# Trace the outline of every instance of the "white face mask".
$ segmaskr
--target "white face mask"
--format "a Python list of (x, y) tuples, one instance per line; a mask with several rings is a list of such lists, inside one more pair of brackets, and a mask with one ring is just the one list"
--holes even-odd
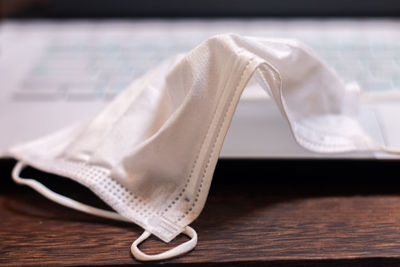
[[(335, 152), (381, 150), (380, 146), (367, 136), (356, 119), (358, 90), (354, 87), (348, 87), (306, 47), (296, 41), (241, 37), (236, 35), (220, 35), (206, 41), (186, 55), (174, 58), (165, 62), (133, 83), (91, 121), (78, 124), (41, 139), (11, 148), (7, 154), (20, 160), (13, 172), (13, 177), (17, 182), (29, 185), (51, 199), (61, 204), (100, 216), (131, 221), (145, 228), (145, 233), (132, 244), (132, 252), (138, 260), (159, 260), (179, 255), (192, 249), (197, 243), (196, 232), (187, 226), (198, 217), (204, 206), (219, 153), (239, 99), (248, 81), (253, 75), (272, 97), (289, 124), (293, 134), (298, 143), (307, 149), (318, 152)], [(52, 192), (34, 180), (20, 178), (19, 173), (26, 164), (41, 170), (70, 178), (89, 188), (117, 212), (102, 211), (74, 201)], [(181, 233), (189, 235), (191, 240), (165, 253), (157, 255), (146, 255), (136, 247), (151, 234), (168, 243)]]

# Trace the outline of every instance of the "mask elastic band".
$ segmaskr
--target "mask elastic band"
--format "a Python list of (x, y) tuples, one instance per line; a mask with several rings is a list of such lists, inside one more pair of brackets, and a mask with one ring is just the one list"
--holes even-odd
[[(93, 207), (74, 200), (59, 194), (51, 190), (39, 182), (33, 179), (21, 178), (20, 174), (27, 165), (19, 160), (12, 170), (12, 177), (15, 182), (19, 184), (28, 186), (30, 187), (50, 200), (67, 207), (96, 216), (117, 220), (119, 221), (132, 222), (128, 219), (115, 212), (105, 210)], [(144, 232), (136, 241), (134, 241), (131, 247), (131, 251), (134, 257), (139, 260), (144, 261), (162, 260), (178, 256), (188, 252), (196, 246), (197, 242), (197, 232), (192, 228), (187, 225), (185, 229), (182, 233), (190, 237), (190, 240), (166, 252), (155, 255), (148, 255), (139, 250), (138, 245), (150, 236), (152, 234), (146, 230)]]
[(191, 238), (191, 239), (165, 252), (158, 254), (152, 255), (146, 254), (139, 249), (138, 245), (148, 238), (152, 234), (145, 230), (142, 235), (136, 240), (132, 243), (131, 248), (131, 252), (133, 256), (137, 259), (141, 261), (153, 261), (169, 259), (186, 253), (192, 250), (196, 246), (197, 242), (197, 235), (196, 231), (192, 228), (187, 225), (182, 233), (186, 235)]
[(51, 190), (45, 186), (41, 183), (33, 179), (21, 178), (20, 175), (21, 172), (27, 165), (20, 161), (17, 163), (12, 171), (12, 177), (15, 182), (19, 184), (26, 185), (32, 188), (41, 194), (45, 197), (61, 205), (93, 215), (121, 221), (132, 222), (126, 218), (115, 212), (105, 210), (93, 207), (74, 200), (59, 194)]

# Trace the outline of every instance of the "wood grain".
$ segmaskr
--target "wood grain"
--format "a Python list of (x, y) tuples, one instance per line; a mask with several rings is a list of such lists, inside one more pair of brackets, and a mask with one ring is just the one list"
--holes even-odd
[[(224, 266), (239, 265), (273, 265), (312, 266), (317, 265), (338, 266), (400, 264), (400, 187), (383, 177), (357, 177), (357, 172), (342, 174), (342, 179), (332, 179), (332, 173), (316, 172), (315, 165), (302, 167), (296, 163), (267, 162), (255, 172), (253, 163), (241, 164), (229, 162), (217, 169), (210, 194), (202, 214), (191, 226), (198, 231), (199, 241), (194, 251), (182, 257), (159, 263), (166, 264), (192, 264), (201, 266), (218, 265)], [(136, 225), (101, 219), (65, 208), (51, 202), (29, 189), (17, 187), (5, 181), (0, 200), (0, 266), (28, 265), (33, 266), (63, 266), (130, 265), (141, 264), (132, 258), (129, 248), (132, 243), (143, 231)], [(187, 239), (181, 236), (168, 245), (152, 237), (140, 247), (148, 253), (158, 253)], [(75, 185), (62, 186), (73, 195), (93, 200), (87, 191)], [(390, 168), (384, 166), (375, 172), (385, 174), (385, 169), (398, 169), (398, 163), (391, 163)], [(0, 179), (9, 179), (3, 167)], [(292, 168), (283, 172), (286, 177), (279, 177), (282, 173), (279, 168)], [(341, 172), (359, 163), (354, 163), (345, 168), (341, 166)], [(309, 168), (307, 174), (299, 168)], [(287, 176), (298, 173), (292, 177)]]

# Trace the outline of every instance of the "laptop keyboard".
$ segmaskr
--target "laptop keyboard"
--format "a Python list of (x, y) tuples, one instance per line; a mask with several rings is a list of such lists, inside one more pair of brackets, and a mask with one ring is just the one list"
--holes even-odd
[(353, 43), (353, 44), (338, 45), (334, 47), (327, 45), (324, 47), (316, 47), (317, 51), (326, 62), (335, 69), (340, 76), (346, 81), (357, 81), (363, 90), (368, 91), (375, 91), (394, 90), (400, 88), (400, 45), (389, 43), (383, 43), (378, 46)]
[(164, 56), (159, 54), (162, 51), (156, 50), (150, 54), (145, 51), (141, 52), (136, 47), (127, 45), (120, 45), (116, 39), (114, 44), (92, 44), (85, 42), (69, 45), (61, 43), (53, 43), (48, 46), (29, 72), (21, 84), (20, 89), (15, 95), (16, 99), (61, 100), (82, 100), (87, 101), (99, 99), (107, 100), (112, 98), (127, 86), (134, 79), (138, 77), (148, 69), (155, 65)]
[[(219, 31), (217, 26), (208, 30), (203, 25), (200, 29), (189, 32), (191, 37), (187, 37), (188, 31), (178, 29), (169, 33), (163, 29), (156, 32), (136, 34), (128, 31), (112, 37), (93, 40), (92, 36), (81, 36), (77, 38), (50, 38), (41, 50), (39, 55), (25, 73), (12, 97), (19, 101), (33, 100), (46, 101), (107, 101), (113, 98), (135, 79), (171, 55), (188, 51), (194, 47), (209, 36)], [(319, 28), (313, 29), (311, 25), (305, 29), (291, 28), (264, 29), (259, 25), (247, 29), (243, 26), (237, 30), (238, 33), (270, 37), (297, 38), (305, 42), (315, 50), (327, 64), (334, 68), (346, 82), (357, 81), (363, 90), (369, 92), (379, 92), (399, 90), (400, 86), (400, 31), (375, 29), (350, 29), (325, 31)]]

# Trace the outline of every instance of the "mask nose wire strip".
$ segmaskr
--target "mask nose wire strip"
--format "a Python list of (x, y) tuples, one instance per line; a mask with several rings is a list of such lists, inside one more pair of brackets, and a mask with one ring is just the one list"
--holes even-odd
[[(18, 184), (25, 185), (30, 187), (47, 198), (61, 205), (86, 213), (97, 216), (120, 221), (131, 222), (130, 220), (115, 212), (105, 210), (93, 207), (74, 200), (59, 194), (51, 190), (39, 182), (33, 179), (21, 178), (20, 174), (27, 165), (19, 160), (12, 170), (12, 179)], [(185, 229), (182, 233), (190, 237), (191, 239), (174, 248), (160, 254), (150, 255), (143, 253), (137, 246), (152, 234), (146, 230), (143, 233), (139, 238), (132, 243), (131, 250), (132, 253), (135, 258), (142, 261), (150, 261), (167, 259), (181, 255), (190, 251), (197, 245), (197, 232), (192, 228), (187, 225)]]
[(134, 257), (138, 260), (143, 261), (152, 261), (168, 259), (184, 254), (192, 250), (196, 246), (197, 242), (197, 235), (196, 231), (192, 228), (187, 225), (182, 233), (186, 235), (191, 238), (191, 239), (165, 252), (159, 254), (151, 255), (143, 253), (138, 247), (138, 245), (148, 238), (152, 234), (145, 230), (142, 235), (136, 240), (132, 243), (131, 248), (131, 252)]
[(26, 185), (32, 188), (41, 194), (45, 197), (61, 205), (77, 210), (93, 215), (121, 221), (132, 222), (126, 218), (115, 212), (105, 210), (93, 207), (74, 200), (59, 194), (51, 190), (38, 181), (31, 179), (21, 178), (20, 175), (21, 172), (26, 165), (23, 162), (19, 161), (15, 166), (12, 171), (12, 177), (15, 182), (19, 184)]

